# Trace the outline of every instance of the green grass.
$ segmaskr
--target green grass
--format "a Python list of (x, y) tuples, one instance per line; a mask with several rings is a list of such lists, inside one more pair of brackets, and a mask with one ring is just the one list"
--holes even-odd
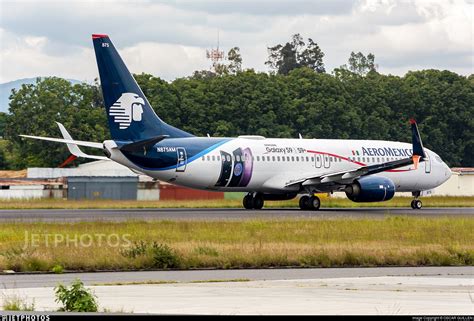
[[(242, 208), (242, 199), (203, 200), (156, 201), (128, 201), (106, 200), (73, 200), (51, 199), (11, 200), (5, 200), (0, 203), (0, 209), (69, 209), (118, 208)], [(390, 201), (370, 203), (355, 203), (345, 198), (341, 198), (327, 197), (325, 194), (321, 194), (322, 208), (340, 207), (345, 208), (368, 207), (410, 207), (411, 197), (396, 197)], [(428, 207), (474, 207), (474, 197), (431, 196), (422, 198), (423, 206)], [(298, 207), (298, 199), (287, 201), (266, 201), (265, 207), (281, 208), (282, 207)]]
[(98, 286), (109, 286), (132, 285), (152, 285), (175, 284), (185, 284), (190, 283), (188, 284), (211, 283), (216, 283), (239, 282), (249, 282), (252, 280), (243, 278), (244, 279), (219, 279), (203, 280), (189, 281), (179, 282), (171, 280), (149, 280), (143, 281), (121, 282), (117, 282), (95, 283), (91, 285)]
[(35, 309), (35, 305), (34, 300), (32, 303), (28, 303), (26, 298), (20, 296), (16, 294), (15, 294), (8, 296), (4, 295), (3, 298), (2, 309), (5, 311), (34, 311)]
[[(411, 217), (388, 217), (384, 219), (356, 218), (332, 219), (304, 219), (225, 221), (151, 221), (56, 223), (5, 223), (0, 225), (0, 270), (29, 271), (50, 271), (59, 264), (65, 271), (72, 270), (90, 271), (97, 270), (130, 270), (169, 267), (182, 269), (201, 268), (258, 268), (292, 266), (303, 267), (388, 266), (407, 266), (474, 265), (474, 219), (467, 217), (447, 217), (433, 218)], [(75, 242), (61, 242), (55, 246), (52, 241), (55, 236), (45, 237), (56, 233), (64, 240), (73, 240), (85, 235), (92, 235), (93, 242), (87, 246), (76, 246)], [(38, 234), (36, 247), (30, 243), (24, 248), (26, 232), (31, 241), (31, 234)], [(122, 240), (121, 247), (117, 247), (116, 237), (110, 245), (105, 240), (112, 235), (116, 235)]]

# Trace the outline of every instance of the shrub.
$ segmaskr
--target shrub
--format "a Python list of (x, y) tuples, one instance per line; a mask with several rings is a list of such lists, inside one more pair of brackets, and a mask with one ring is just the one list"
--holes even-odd
[(133, 242), (133, 245), (129, 248), (124, 249), (120, 250), (120, 254), (125, 257), (132, 259), (143, 256), (151, 257), (151, 267), (156, 268), (175, 268), (179, 266), (180, 261), (178, 256), (172, 248), (165, 244), (158, 243), (154, 241), (151, 245), (144, 241)]
[(120, 249), (120, 254), (125, 257), (133, 259), (139, 256), (145, 255), (148, 247), (148, 245), (145, 241), (141, 240), (137, 242), (134, 242), (130, 248)]
[(172, 250), (169, 246), (165, 244), (161, 244), (154, 242), (152, 246), (153, 267), (158, 268), (175, 268), (179, 266), (179, 259), (174, 250)]
[(62, 303), (63, 307), (59, 309), (59, 311), (70, 312), (97, 312), (98, 308), (97, 297), (92, 293), (90, 289), (86, 289), (82, 281), (77, 279), (71, 284), (70, 288), (63, 286), (65, 285), (60, 284), (55, 288), (56, 302), (58, 303)]
[(55, 265), (52, 269), (52, 272), (58, 274), (60, 274), (64, 272), (64, 268), (60, 265), (59, 264)]

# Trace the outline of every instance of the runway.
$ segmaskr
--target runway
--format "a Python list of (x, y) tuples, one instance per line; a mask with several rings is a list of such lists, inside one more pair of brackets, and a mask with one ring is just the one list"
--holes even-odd
[(342, 218), (383, 218), (389, 215), (404, 215), (416, 217), (426, 217), (465, 216), (474, 217), (474, 208), (451, 208), (424, 208), (420, 210), (414, 210), (410, 208), (329, 208), (316, 211), (304, 211), (294, 208), (273, 208), (258, 210), (248, 210), (236, 208), (211, 208), (196, 209), (186, 208), (127, 209), (64, 209), (0, 210), (0, 222), (24, 221), (29, 222), (72, 222), (95, 221), (158, 220), (234, 220), (265, 219), (317, 218), (327, 219)]
[(50, 274), (45, 273), (25, 274), (21, 273), (13, 274), (0, 274), (0, 287), (5, 288), (20, 288), (55, 287), (59, 282), (68, 283), (79, 277), (87, 285), (95, 285), (120, 282), (124, 283), (154, 281), (187, 282), (217, 280), (232, 280), (243, 279), (255, 281), (264, 280), (287, 280), (310, 279), (345, 278), (382, 277), (386, 276), (421, 277), (464, 278), (474, 279), (474, 267), (464, 266), (458, 267), (387, 267), (365, 268), (294, 268), (219, 270), (210, 269), (206, 270), (162, 271), (105, 272)]

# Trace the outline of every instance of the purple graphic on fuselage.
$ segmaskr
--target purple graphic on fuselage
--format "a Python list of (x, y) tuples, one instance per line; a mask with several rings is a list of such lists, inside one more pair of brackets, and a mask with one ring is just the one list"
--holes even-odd
[(243, 171), (242, 178), (238, 186), (243, 187), (247, 186), (252, 176), (253, 168), (253, 163), (252, 154), (250, 148), (247, 148), (242, 151), (242, 155), (244, 159), (244, 166)]
[(246, 187), (249, 183), (252, 175), (253, 167), (253, 163), (251, 150), (248, 148), (242, 150), (242, 148), (238, 148), (233, 151), (232, 156), (228, 153), (221, 151), (222, 162), (221, 163), (221, 173), (219, 178), (215, 185), (215, 186), (238, 187)]

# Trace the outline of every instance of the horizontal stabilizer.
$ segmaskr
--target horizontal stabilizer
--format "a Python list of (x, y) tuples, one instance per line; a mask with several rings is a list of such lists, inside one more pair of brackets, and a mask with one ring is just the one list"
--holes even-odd
[(148, 139), (142, 140), (124, 145), (119, 149), (122, 151), (135, 152), (140, 151), (147, 150), (151, 147), (155, 145), (155, 144), (168, 137), (168, 135), (161, 135)]
[(45, 137), (38, 136), (24, 135), (18, 135), (22, 137), (35, 139), (48, 141), (64, 143), (69, 144), (73, 144), (81, 146), (103, 149), (103, 144), (101, 143), (82, 141), (72, 140), (68, 139), (64, 139)]

